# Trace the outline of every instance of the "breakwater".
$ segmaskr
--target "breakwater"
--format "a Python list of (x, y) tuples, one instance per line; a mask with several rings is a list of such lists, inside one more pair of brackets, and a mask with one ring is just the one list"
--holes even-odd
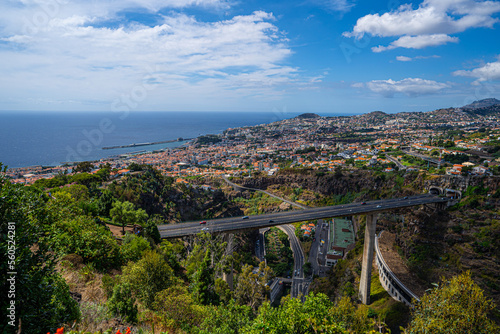
[(192, 138), (183, 138), (182, 137), (175, 139), (171, 140), (159, 141), (155, 142), (137, 143), (130, 144), (126, 145), (121, 145), (105, 147), (101, 148), (104, 150), (114, 149), (121, 148), (138, 147), (143, 146), (147, 146), (161, 144), (175, 142), (188, 141), (194, 139)]

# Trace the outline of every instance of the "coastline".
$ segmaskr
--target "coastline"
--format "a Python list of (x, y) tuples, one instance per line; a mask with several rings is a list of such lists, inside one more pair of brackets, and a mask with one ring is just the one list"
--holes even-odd
[[(132, 112), (122, 120), (118, 114), (110, 112), (96, 113), (77, 112), (73, 113), (19, 113), (2, 114), (3, 131), (0, 135), (3, 144), (0, 148), (0, 161), (11, 168), (20, 168), (34, 166), (56, 166), (66, 163), (78, 161), (94, 161), (139, 150), (133, 148), (131, 143), (151, 143), (156, 145), (148, 145), (147, 150), (159, 150), (168, 147), (176, 147), (178, 138), (192, 138), (212, 134), (221, 134), (224, 130), (270, 123), (295, 116), (295, 114), (287, 113), (264, 112), (248, 113), (208, 112)], [(167, 140), (172, 142), (161, 144), (155, 144)], [(123, 149), (119, 146), (132, 146)], [(103, 146), (111, 149), (102, 150)]]

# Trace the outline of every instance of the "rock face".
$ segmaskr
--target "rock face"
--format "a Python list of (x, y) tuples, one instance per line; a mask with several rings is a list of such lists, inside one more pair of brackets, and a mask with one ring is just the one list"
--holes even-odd
[(348, 191), (355, 192), (359, 192), (365, 189), (371, 189), (375, 186), (382, 183), (381, 179), (378, 182), (370, 178), (363, 178), (355, 176), (351, 177), (338, 177), (329, 174), (316, 177), (316, 173), (312, 171), (307, 171), (300, 174), (282, 171), (274, 177), (270, 178), (265, 177), (259, 178), (246, 179), (238, 180), (238, 183), (251, 188), (263, 189), (264, 190), (273, 185), (285, 185), (294, 188), (303, 188), (326, 195), (345, 195)]
[[(235, 182), (247, 187), (265, 190), (274, 185), (282, 185), (294, 188), (302, 188), (328, 196), (333, 195), (345, 195), (349, 192), (354, 193), (365, 191), (381, 190), (383, 189), (392, 191), (394, 196), (404, 196), (414, 194), (428, 193), (430, 186), (433, 186), (458, 190), (464, 193), (468, 186), (488, 185), (491, 191), (495, 191), (500, 188), (500, 183), (497, 177), (460, 177), (444, 175), (425, 178), (420, 175), (412, 177), (404, 177), (404, 184), (401, 190), (397, 191), (395, 179), (378, 175), (376, 177), (372, 172), (359, 170), (352, 173), (343, 170), (343, 174), (336, 174), (330, 173), (322, 175), (312, 171), (289, 171), (283, 170), (273, 177), (265, 177), (246, 179), (240, 179)], [(411, 186), (412, 190), (407, 187)]]
[(444, 175), (429, 180), (425, 180), (423, 184), (423, 189), (428, 189), (432, 186), (457, 190), (465, 192), (468, 187), (471, 186), (487, 185), (493, 192), (500, 188), (500, 184), (498, 178), (494, 177), (460, 177)]

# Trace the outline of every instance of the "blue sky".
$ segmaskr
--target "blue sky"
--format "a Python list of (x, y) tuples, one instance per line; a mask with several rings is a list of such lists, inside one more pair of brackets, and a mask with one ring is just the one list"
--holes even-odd
[(379, 110), (391, 113), (403, 111), (426, 111), (444, 107), (458, 107), (486, 97), (500, 98), (500, 1), (448, 0), (402, 1), (296, 0), (278, 1), (184, 0), (5, 0), (0, 5), (0, 110), (115, 111), (274, 111), (355, 114)]

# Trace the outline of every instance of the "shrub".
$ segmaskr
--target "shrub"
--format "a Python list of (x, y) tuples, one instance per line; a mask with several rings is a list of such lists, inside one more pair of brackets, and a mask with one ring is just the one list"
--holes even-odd
[(142, 257), (142, 253), (147, 250), (150, 250), (150, 246), (149, 242), (142, 237), (127, 233), (124, 239), (121, 249), (122, 254), (125, 261), (137, 261)]
[(412, 320), (405, 333), (411, 334), (424, 333), (451, 333), (458, 334), (475, 333), (479, 334), (484, 333), (498, 333), (500, 328), (490, 320), (488, 319), (488, 315), (495, 307), (492, 301), (487, 299), (484, 295), (482, 290), (474, 282), (471, 277), (470, 272), (453, 277), (450, 281), (433, 290), (422, 298), (412, 313)]
[(60, 221), (55, 222), (50, 228), (51, 232), (47, 237), (47, 242), (53, 250), (61, 255), (76, 254), (82, 257), (85, 263), (92, 263), (96, 269), (101, 269), (115, 267), (121, 264), (122, 260), (118, 245), (111, 233), (106, 227), (95, 223), (92, 218), (84, 216), (79, 216), (73, 219)]
[(115, 316), (124, 318), (127, 322), (132, 323), (136, 323), (137, 321), (138, 310), (135, 304), (135, 299), (132, 295), (132, 291), (131, 287), (129, 283), (116, 284), (113, 289), (113, 293), (111, 297), (107, 302), (108, 308), (112, 315)]
[(147, 250), (143, 254), (142, 259), (135, 263), (130, 262), (127, 266), (123, 267), (123, 271), (122, 280), (131, 284), (132, 288), (136, 295), (147, 307), (151, 307), (156, 293), (169, 287), (174, 279), (173, 271), (165, 260), (163, 256), (154, 251)]

